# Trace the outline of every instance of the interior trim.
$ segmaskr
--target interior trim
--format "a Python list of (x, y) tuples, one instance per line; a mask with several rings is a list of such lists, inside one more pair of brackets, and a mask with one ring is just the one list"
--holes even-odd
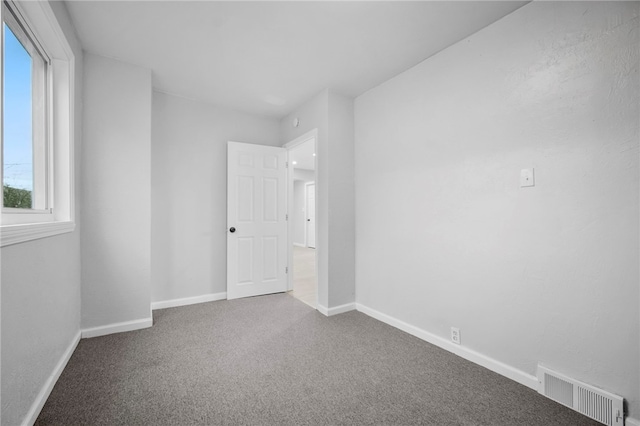
[(81, 331), (82, 335), (82, 338), (89, 338), (107, 335), (117, 333), (137, 330), (151, 327), (153, 324), (153, 317), (147, 318), (102, 326), (84, 329)]
[(30, 408), (22, 423), (23, 426), (29, 426), (34, 424), (59, 378), (66, 366), (77, 346), (81, 338), (81, 332), (78, 331), (65, 351), (49, 377), (41, 389)]
[(201, 303), (223, 300), (227, 300), (227, 292), (221, 292), (219, 293), (215, 293), (192, 297), (174, 299), (162, 301), (152, 302), (151, 305), (151, 309), (153, 310), (169, 308), (183, 306)]
[(0, 226), (0, 246), (4, 247), (9, 245), (21, 243), (71, 232), (75, 230), (75, 222), (71, 221), (57, 221), (55, 222), (31, 223), (27, 224), (7, 225)]
[(537, 391), (539, 383), (537, 377), (496, 360), (485, 355), (460, 345), (455, 344), (443, 338), (400, 320), (359, 303), (356, 303), (357, 310), (376, 319), (401, 330), (461, 357), (530, 388)]

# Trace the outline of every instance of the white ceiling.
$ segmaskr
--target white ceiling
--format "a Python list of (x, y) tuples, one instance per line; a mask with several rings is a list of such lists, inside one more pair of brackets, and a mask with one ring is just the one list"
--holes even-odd
[(355, 97), (506, 15), (527, 3), (506, 1), (440, 1), (273, 2), (163, 1), (85, 1), (66, 1), (83, 47), (86, 51), (149, 68), (153, 71), (153, 84), (157, 90), (235, 109), (275, 117), (282, 117), (324, 88)]

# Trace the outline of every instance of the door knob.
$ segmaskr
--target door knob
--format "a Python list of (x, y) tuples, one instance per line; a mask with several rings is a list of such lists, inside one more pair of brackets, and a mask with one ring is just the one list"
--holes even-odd
[(234, 227), (232, 227), (228, 230), (232, 233), (234, 233), (236, 230), (236, 228)]
[(310, 221), (310, 219), (307, 219), (307, 221)]

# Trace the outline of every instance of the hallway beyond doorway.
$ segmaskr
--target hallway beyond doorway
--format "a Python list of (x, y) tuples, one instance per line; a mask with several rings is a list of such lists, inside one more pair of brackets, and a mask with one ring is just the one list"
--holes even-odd
[(293, 290), (287, 293), (316, 309), (317, 297), (316, 268), (316, 262), (315, 249), (303, 247), (293, 246)]

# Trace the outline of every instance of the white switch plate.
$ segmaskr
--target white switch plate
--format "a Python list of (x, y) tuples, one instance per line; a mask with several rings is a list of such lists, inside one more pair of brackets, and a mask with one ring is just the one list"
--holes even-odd
[(521, 170), (520, 179), (520, 186), (523, 187), (531, 187), (535, 185), (534, 176), (534, 169), (532, 168), (530, 169), (523, 169)]
[(459, 328), (453, 327), (451, 327), (451, 338), (452, 342), (458, 344), (458, 345), (461, 344), (460, 332)]

